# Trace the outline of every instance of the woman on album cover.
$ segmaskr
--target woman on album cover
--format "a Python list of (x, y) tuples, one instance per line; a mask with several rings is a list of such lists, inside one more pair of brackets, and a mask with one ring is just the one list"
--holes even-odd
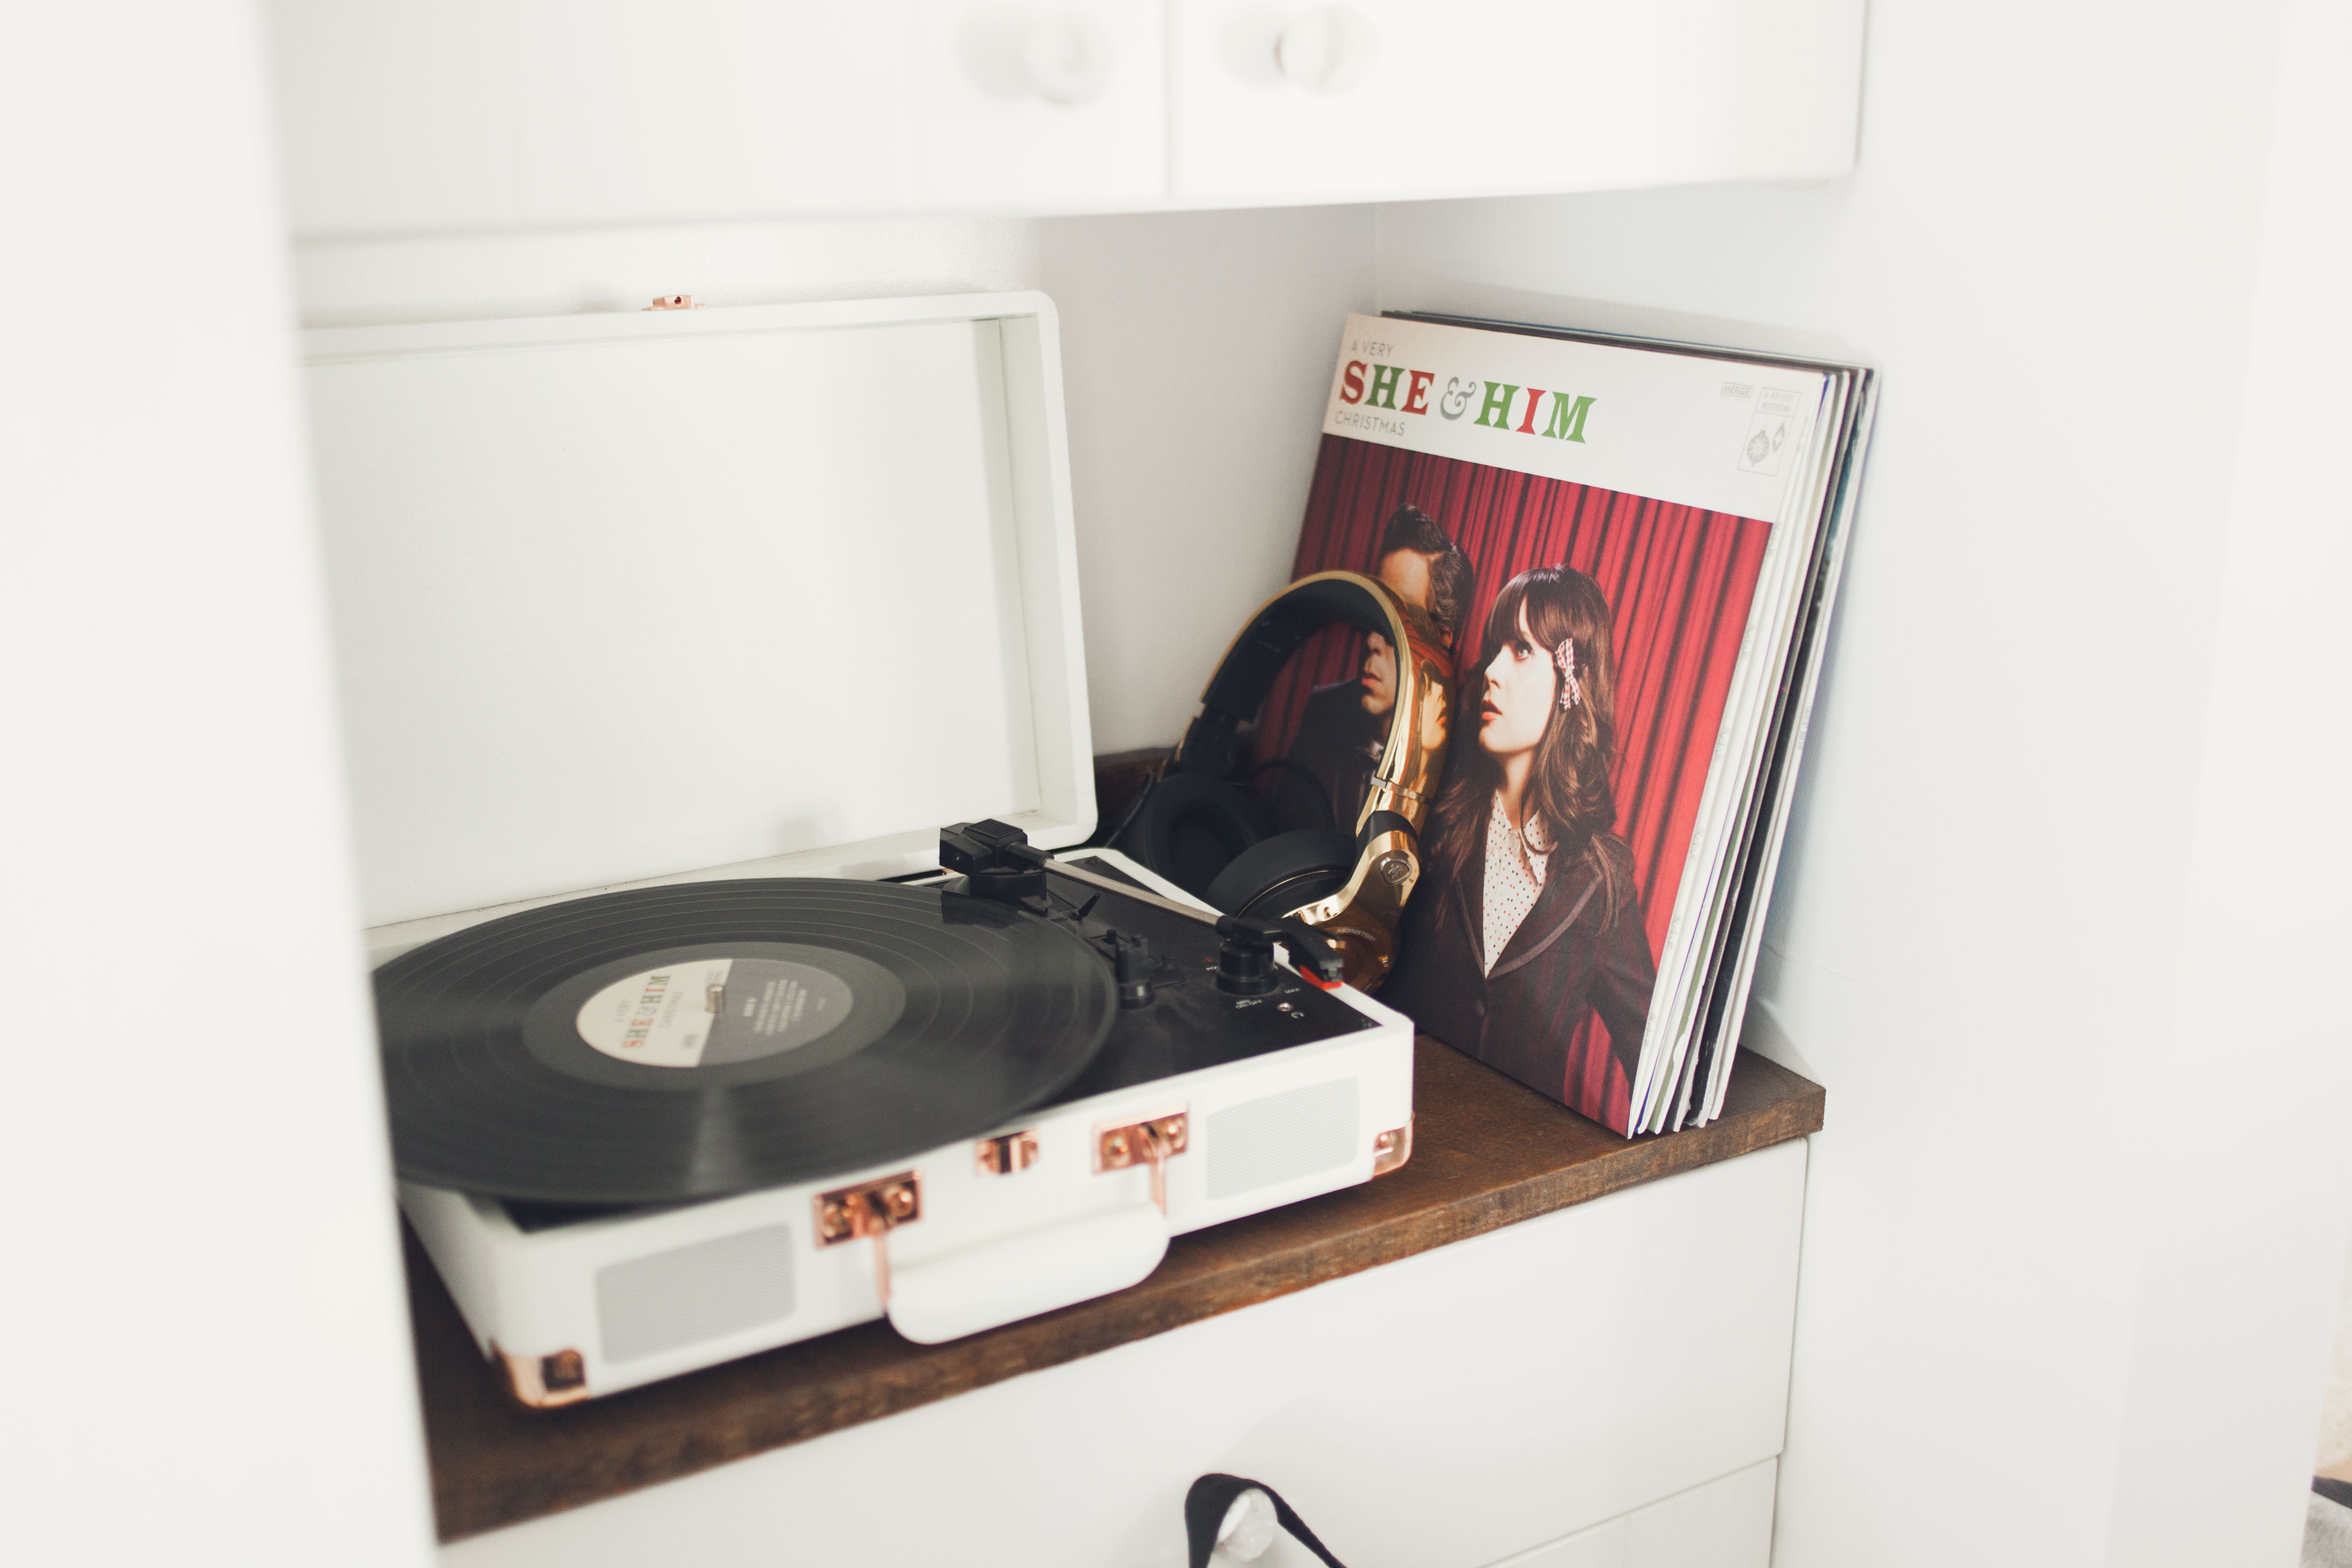
[[(1595, 580), (1562, 566), (1534, 568), (1509, 580), (1492, 606), (1476, 663), (1463, 669), (1454, 747), (1424, 847), (1425, 873), (1407, 909), (1399, 965), (1380, 998), (1405, 1012), (1426, 1032), (1602, 1121), (1622, 1117), (1638, 1058), (1655, 974), (1627, 842), (1614, 831), (1615, 670), (1612, 611)], [(1580, 1027), (1596, 1014), (1607, 1036)]]

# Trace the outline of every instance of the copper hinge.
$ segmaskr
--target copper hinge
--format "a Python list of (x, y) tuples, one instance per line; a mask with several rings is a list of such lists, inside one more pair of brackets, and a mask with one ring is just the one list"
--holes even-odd
[(1377, 1133), (1372, 1142), (1373, 1161), (1371, 1174), (1375, 1177), (1391, 1173), (1405, 1165), (1411, 1156), (1412, 1146), (1412, 1120), (1410, 1116), (1403, 1126)]
[(865, 1238), (872, 1238), (877, 1293), (886, 1311), (890, 1298), (890, 1276), (886, 1239), (887, 1231), (920, 1218), (921, 1207), (919, 1174), (912, 1171), (819, 1194), (814, 1199), (816, 1244), (821, 1249)]
[(1189, 1119), (1187, 1108), (1180, 1107), (1138, 1122), (1097, 1127), (1094, 1138), (1094, 1170), (1097, 1175), (1150, 1164), (1153, 1201), (1164, 1215), (1167, 1211), (1165, 1161), (1184, 1152), (1189, 1145)]
[(975, 1145), (975, 1165), (978, 1175), (1001, 1176), (1014, 1174), (1026, 1169), (1036, 1162), (1039, 1151), (1038, 1138), (1034, 1129), (977, 1140)]
[(672, 294), (655, 298), (645, 309), (649, 311), (700, 308), (688, 294)]

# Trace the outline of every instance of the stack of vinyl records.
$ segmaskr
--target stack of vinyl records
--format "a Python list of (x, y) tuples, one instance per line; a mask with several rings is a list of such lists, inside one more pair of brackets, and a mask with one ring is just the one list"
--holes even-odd
[[(1444, 780), (1423, 840), (1399, 964), (1379, 994), (1430, 1033), (1626, 1135), (1700, 1124), (1720, 1112), (1756, 965), (1871, 425), (1874, 373), (1863, 367), (1588, 332), (1418, 315), (1349, 318), (1332, 379), (1295, 575), (1341, 568), (1374, 576), (1430, 614), (1451, 643), (1455, 687)], [(1278, 826), (1355, 826), (1390, 677), (1381, 639), (1335, 628), (1307, 644), (1270, 696), (1257, 730), (1253, 777)]]

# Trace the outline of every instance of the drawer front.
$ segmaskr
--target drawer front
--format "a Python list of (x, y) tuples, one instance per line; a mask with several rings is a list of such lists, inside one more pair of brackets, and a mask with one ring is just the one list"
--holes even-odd
[(529, 225), (703, 220), (820, 211), (852, 212), (905, 208), (913, 199), (915, 131), (910, 120), (908, 15), (903, 0), (850, 6), (813, 5), (803, 0), (668, 0), (655, 7), (625, 0), (507, 0), (518, 220)]
[(1160, 5), (1142, 0), (1056, 0), (1052, 5), (1010, 6), (987, 0), (924, 0), (914, 5), (908, 55), (912, 122), (918, 129), (915, 183), (920, 205), (931, 209), (1031, 207), (1061, 210), (1149, 205), (1166, 194), (1166, 72)]
[(1769, 8), (1726, 0), (1630, 7), (1584, 0), (1071, 0), (1022, 5), (985, 0), (268, 0), (291, 215), (298, 235), (324, 236), (909, 212), (1078, 212), (1596, 189), (1708, 180), (1838, 174), (1852, 166), (1858, 110), (1863, 0), (1792, 0)]
[(1403, 189), (1405, 149), (1415, 116), (1405, 97), (1405, 42), (1402, 0), (1352, 0), (1349, 5), (1265, 4), (1257, 0), (1170, 0), (1171, 180), (1173, 195), (1189, 202), (1367, 199)]
[[(1344, 1561), (1481, 1568), (1545, 1547), (1575, 1563), (1603, 1550), (1613, 1521), (1642, 1511), (1772, 1458), (1783, 1431), (1807, 1151), (1795, 1142), (1664, 1179), (1072, 1363), (683, 1479), (449, 1546), (448, 1568), (690, 1561), (704, 1568), (793, 1562), (883, 1565), (932, 1561), (1024, 1568), (1181, 1563), (1181, 1500), (1192, 1477), (1210, 1469), (1258, 1477), (1283, 1490)], [(1751, 1473), (1727, 1506), (1733, 1563), (1753, 1529), (1759, 1483)], [(1681, 1515), (1649, 1514), (1645, 1541)]]
[(1853, 160), (1864, 7), (1859, 0), (1792, 0), (1765, 7), (1731, 0), (1690, 0), (1680, 5), (1617, 5), (1601, 0), (1405, 0), (1401, 99), (1415, 108), (1400, 190), (1419, 196), (1586, 190), (1764, 177), (1830, 176), (1847, 171)]
[(1166, 68), (1161, 7), (1139, 0), (1069, 0), (1034, 8), (959, 0), (676, 0), (653, 7), (630, 0), (272, 0), (272, 39), (294, 228), (308, 236), (951, 210), (1152, 205), (1166, 191)]

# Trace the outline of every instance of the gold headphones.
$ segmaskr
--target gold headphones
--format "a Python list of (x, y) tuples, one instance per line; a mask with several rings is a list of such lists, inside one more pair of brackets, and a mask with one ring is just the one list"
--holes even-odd
[[(1385, 978), (1395, 960), (1402, 910), (1421, 874), (1417, 845), (1442, 774), (1452, 693), (1452, 663), (1444, 635), (1428, 614), (1376, 580), (1354, 572), (1327, 571), (1298, 580), (1266, 601), (1236, 635), (1202, 693), (1202, 710), (1118, 845), (1164, 875), (1176, 871), (1168, 847), (1181, 831), (1213, 835), (1235, 852), (1200, 892), (1226, 913), (1272, 918), (1291, 915), (1318, 927), (1342, 959), (1346, 981), (1370, 991)], [(1397, 654), (1396, 693), (1386, 736), (1352, 829), (1274, 831), (1256, 797), (1231, 780), (1246, 742), (1242, 727), (1256, 716), (1281, 670), (1316, 630), (1338, 622), (1383, 636)]]

